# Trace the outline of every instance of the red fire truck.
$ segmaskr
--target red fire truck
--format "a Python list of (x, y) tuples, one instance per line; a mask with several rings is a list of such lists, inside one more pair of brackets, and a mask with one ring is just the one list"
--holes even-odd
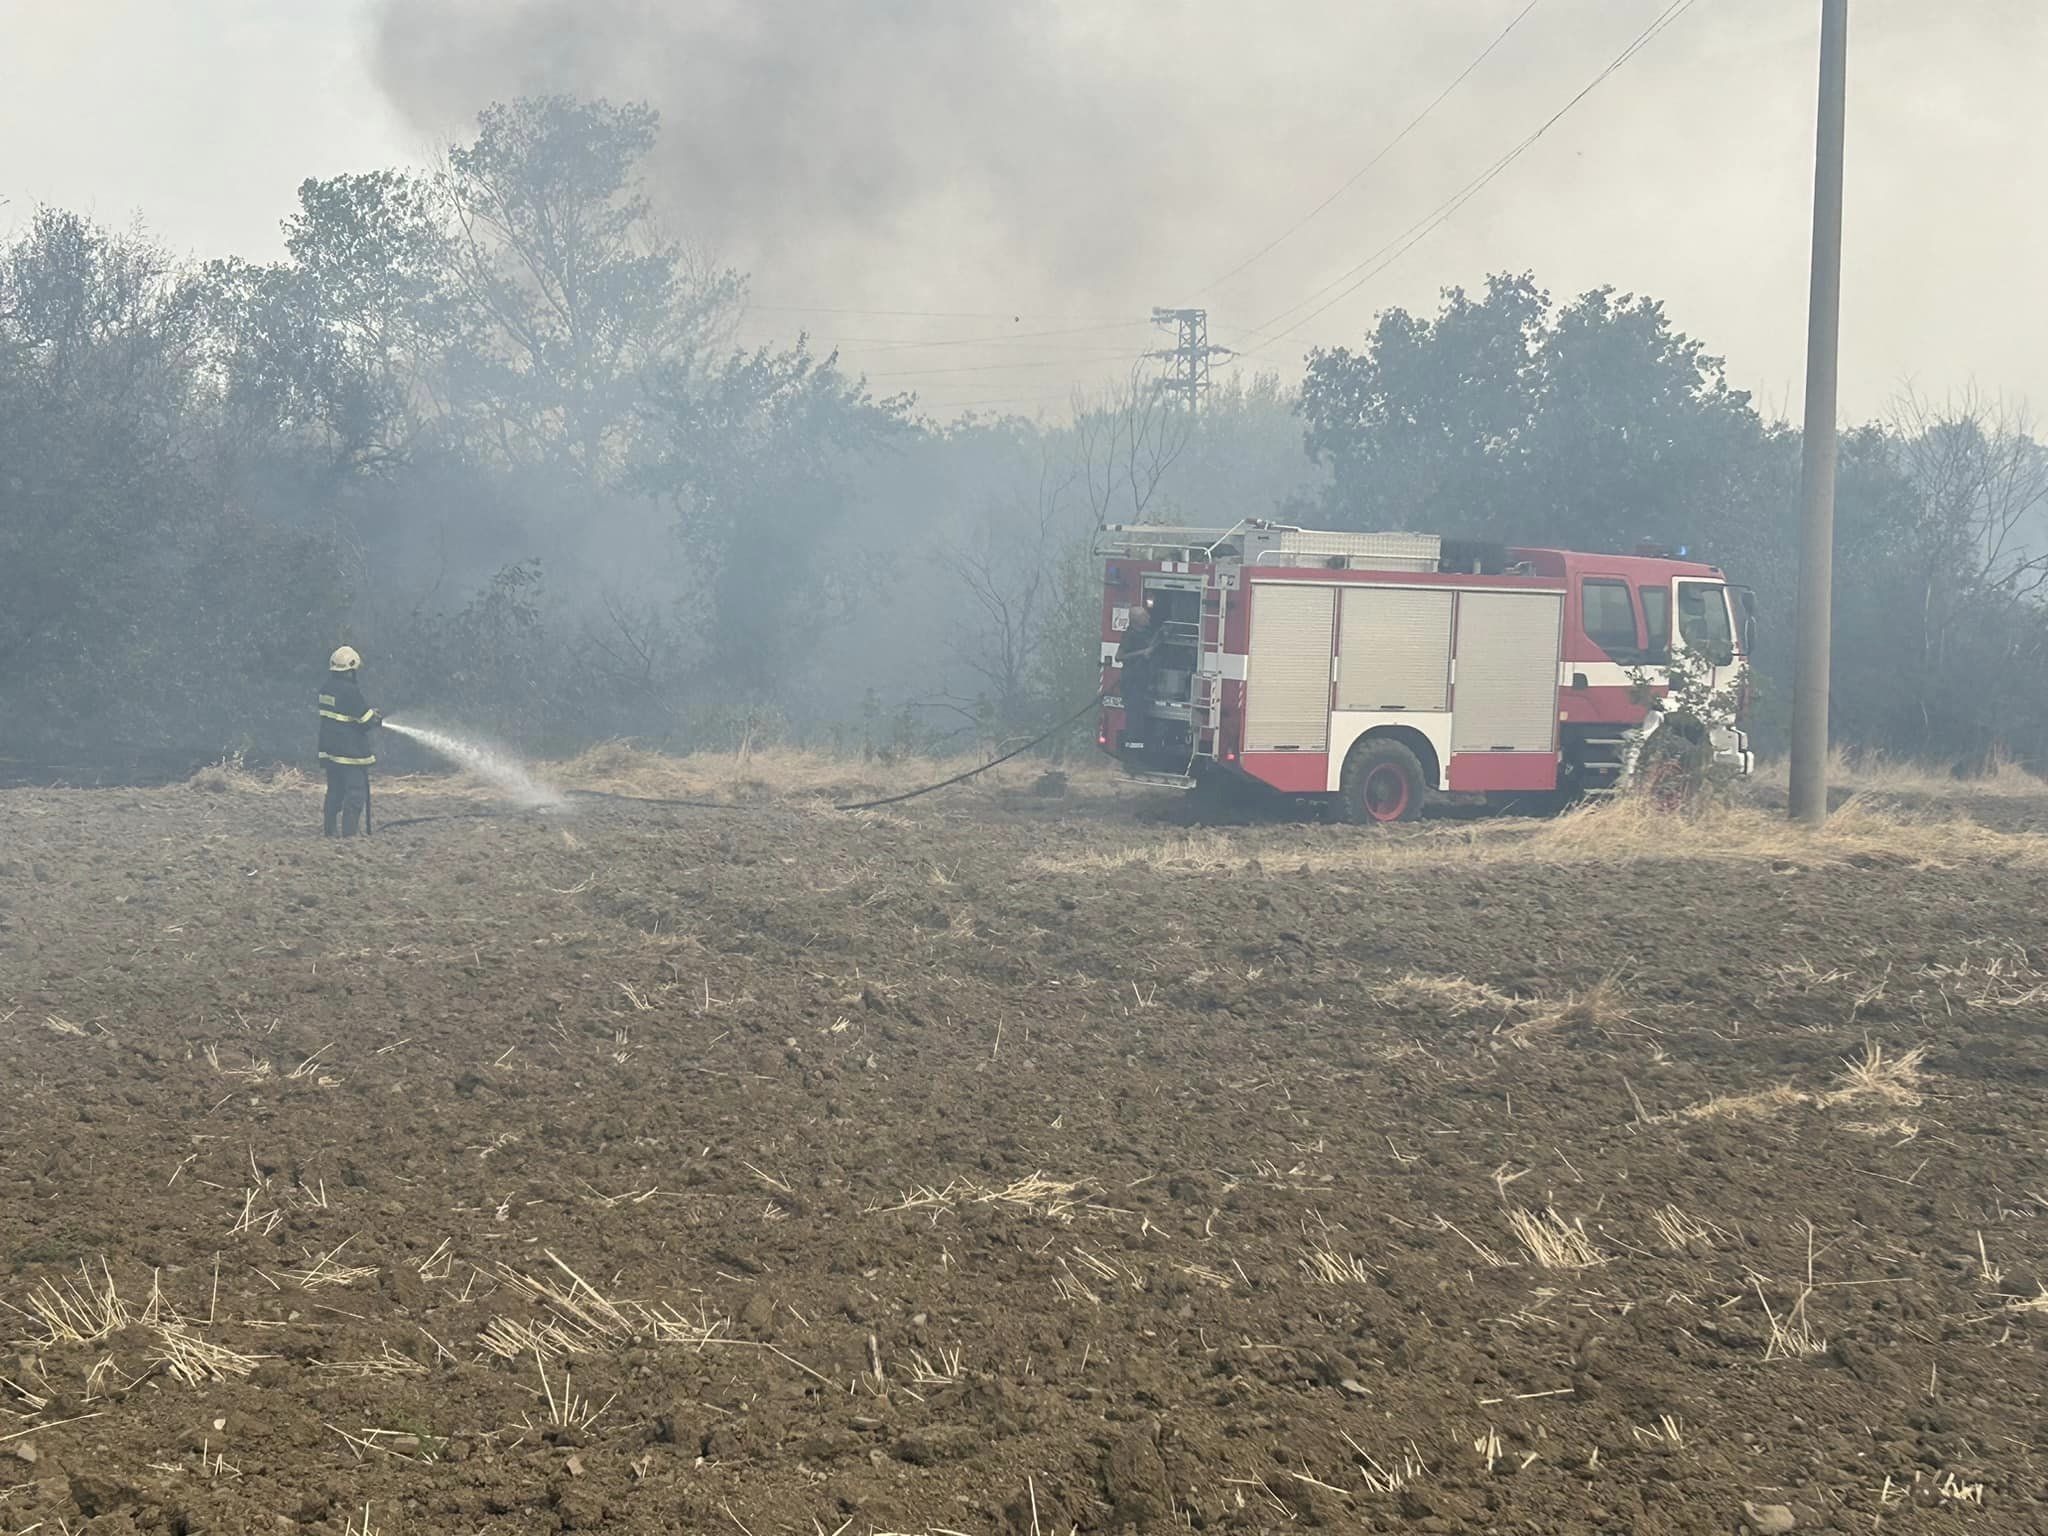
[(1564, 799), (1612, 791), (1633, 774), (1641, 745), (1665, 720), (1658, 701), (1675, 658), (1683, 657), (1737, 723), (1713, 725), (1706, 746), (1716, 762), (1748, 775), (1754, 762), (1740, 719), (1750, 624), (1746, 589), (1732, 587), (1719, 569), (1660, 550), (1619, 555), (1481, 544), (1422, 534), (1317, 531), (1254, 519), (1224, 530), (1122, 524), (1104, 529), (1103, 702), (1097, 740), (1133, 778), (1181, 787), (1239, 778), (1289, 794), (1336, 797), (1349, 818), (1380, 823), (1413, 818), (1434, 795)]

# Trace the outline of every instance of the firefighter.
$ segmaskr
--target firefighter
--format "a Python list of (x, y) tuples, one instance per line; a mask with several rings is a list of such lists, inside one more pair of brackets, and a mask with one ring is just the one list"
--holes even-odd
[(1121, 673), (1120, 687), (1125, 719), (1123, 745), (1143, 748), (1148, 730), (1153, 693), (1154, 656), (1160, 639), (1149, 605), (1141, 604), (1132, 608), (1128, 627), (1118, 645), (1117, 658)]
[(360, 688), (361, 657), (353, 648), (345, 645), (331, 653), (329, 673), (319, 697), (318, 756), (325, 770), (324, 836), (347, 836), (370, 835), (369, 770), (376, 760), (370, 732), (381, 720), (380, 713), (368, 705)]

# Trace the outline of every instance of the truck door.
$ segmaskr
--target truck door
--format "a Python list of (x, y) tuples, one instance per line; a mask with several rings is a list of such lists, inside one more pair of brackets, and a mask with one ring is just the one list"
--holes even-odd
[(1551, 591), (1465, 591), (1458, 594), (1449, 787), (1455, 791), (1543, 790), (1556, 786), (1558, 725), (1558, 674), (1563, 596)]
[(1739, 679), (1739, 657), (1726, 583), (1716, 580), (1679, 578), (1674, 582), (1677, 641), (1675, 649), (1697, 655), (1712, 669), (1710, 682), (1716, 693), (1735, 687)]
[(1322, 754), (1328, 751), (1336, 593), (1332, 587), (1289, 582), (1257, 582), (1252, 589), (1250, 645), (1245, 696), (1244, 751)]

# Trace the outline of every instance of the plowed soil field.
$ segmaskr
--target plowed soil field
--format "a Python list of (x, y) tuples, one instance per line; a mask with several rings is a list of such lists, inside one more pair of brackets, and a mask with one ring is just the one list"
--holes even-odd
[(497, 813), (433, 787), (384, 796), (374, 840), (323, 842), (311, 791), (202, 788), (5, 792), (0, 811), (0, 1532), (831, 1532), (2048, 1530), (2048, 805), (2006, 798), (1952, 826), (1858, 810), (1821, 842), (1777, 832), (1762, 815), (1659, 833), (1634, 812), (1369, 833), (1305, 823), (1191, 831), (1146, 798), (957, 791), (877, 816), (773, 797), (724, 811), (592, 799), (561, 815)]

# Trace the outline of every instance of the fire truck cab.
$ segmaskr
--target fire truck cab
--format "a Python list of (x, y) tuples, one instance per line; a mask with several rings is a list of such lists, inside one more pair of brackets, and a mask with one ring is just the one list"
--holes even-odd
[[(1717, 569), (1660, 550), (1618, 555), (1462, 542), (1425, 534), (1321, 531), (1256, 520), (1223, 530), (1126, 525), (1104, 529), (1103, 702), (1097, 740), (1135, 778), (1187, 788), (1217, 776), (1250, 780), (1288, 794), (1338, 797), (1354, 820), (1408, 820), (1432, 796), (1572, 796), (1611, 792), (1630, 776), (1640, 745), (1664, 720), (1658, 702), (1674, 659), (1682, 655), (1739, 719), (1749, 641), (1746, 596)], [(1747, 775), (1754, 761), (1740, 723), (1716, 726), (1710, 744), (1715, 760)], [(1149, 656), (1132, 657), (1126, 638), (1140, 607), (1150, 612)]]

